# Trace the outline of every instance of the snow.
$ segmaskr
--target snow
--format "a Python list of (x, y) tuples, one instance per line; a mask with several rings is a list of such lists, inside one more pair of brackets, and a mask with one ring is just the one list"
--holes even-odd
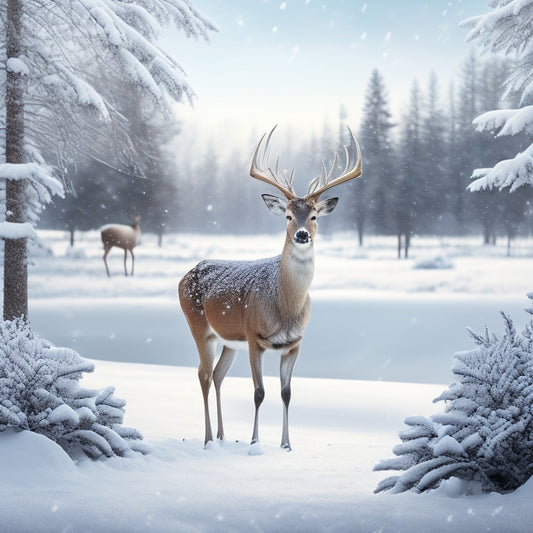
[(434, 447), (434, 451), (435, 455), (442, 455), (446, 454), (453, 455), (465, 455), (464, 449), (458, 441), (454, 438), (448, 435), (445, 435), (440, 439)]
[(72, 408), (65, 404), (63, 404), (55, 408), (52, 412), (48, 418), (48, 421), (53, 424), (57, 424), (65, 422), (75, 425), (79, 423), (80, 417)]
[[(279, 392), (278, 357), (265, 358), (265, 399), (260, 412), (261, 455), (249, 456), (253, 416), (253, 391), (246, 355), (240, 353), (222, 388), (226, 442), (203, 447), (203, 406), (197, 377), (195, 348), (177, 302), (177, 281), (202, 258), (258, 259), (280, 253), (283, 236), (226, 237), (189, 235), (167, 235), (164, 249), (156, 248), (156, 236), (145, 234), (136, 250), (137, 270), (135, 277), (106, 277), (99, 234), (95, 231), (77, 235), (76, 254), (69, 251), (67, 233), (38, 231), (43, 246), (35, 251), (30, 268), (30, 316), (34, 330), (57, 345), (68, 346), (94, 360), (96, 371), (84, 377), (81, 385), (90, 388), (116, 387), (116, 395), (127, 400), (124, 424), (141, 430), (151, 451), (150, 455), (74, 464), (60, 448), (40, 435), (7, 431), (0, 433), (0, 523), (8, 531), (326, 531), (525, 531), (533, 519), (531, 481), (513, 493), (464, 496), (464, 484), (451, 480), (438, 490), (423, 494), (372, 494), (385, 474), (371, 470), (380, 461), (389, 457), (407, 416), (430, 416), (441, 408), (431, 401), (443, 392), (451, 380), (450, 364), (453, 352), (473, 348), (465, 327), (481, 332), (485, 323), (498, 334), (503, 328), (498, 310), (510, 312), (519, 330), (526, 321), (527, 292), (531, 290), (532, 242), (516, 241), (509, 259), (505, 245), (482, 248), (478, 239), (414, 238), (411, 259), (397, 261), (395, 239), (371, 238), (363, 248), (356, 247), (354, 234), (316, 238), (315, 277), (312, 288), (313, 311), (295, 371), (290, 412), (292, 453), (280, 450), (282, 404)], [(414, 264), (423, 257), (449, 257), (453, 268), (416, 269)], [(121, 272), (123, 252), (113, 250), (108, 257), (112, 272)], [(444, 437), (439, 444), (453, 452), (454, 443)], [(67, 419), (70, 413), (58, 412), (59, 419)]]
[(29, 71), (28, 67), (24, 61), (21, 58), (9, 57), (6, 63), (6, 67), (8, 71), (18, 74), (25, 75), (29, 75)]
[(36, 233), (31, 223), (17, 223), (7, 222), (3, 221), (5, 222), (0, 222), (0, 238), (18, 239), (23, 238), (36, 238)]
[(468, 186), (469, 191), (475, 192), (486, 189), (492, 190), (494, 188), (503, 189), (509, 187), (510, 194), (520, 187), (533, 184), (532, 176), (533, 174), (533, 156), (528, 152), (532, 151), (533, 145), (525, 151), (517, 155), (512, 159), (503, 160), (498, 163), (491, 169), (477, 169), (474, 173), (472, 178), (478, 178)]
[(21, 164), (5, 163), (0, 164), (0, 179), (19, 180), (28, 180), (40, 184), (50, 191), (51, 194), (58, 195), (62, 197), (64, 193), (61, 182), (55, 178), (47, 167), (35, 162)]

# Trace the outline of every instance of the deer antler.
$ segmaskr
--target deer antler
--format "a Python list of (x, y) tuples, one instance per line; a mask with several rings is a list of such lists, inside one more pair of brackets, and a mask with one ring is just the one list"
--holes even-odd
[[(280, 190), (285, 196), (289, 200), (297, 198), (296, 194), (293, 187), (293, 181), (294, 167), (288, 177), (279, 167), (279, 158), (277, 159), (274, 171), (269, 167), (269, 143), (274, 131), (277, 126), (275, 126), (268, 135), (264, 147), (262, 147), (266, 132), (261, 138), (255, 150), (250, 171), (250, 175), (255, 178), (272, 185)], [(258, 164), (258, 157), (260, 161)]]
[[(360, 147), (351, 129), (348, 127), (350, 135), (350, 144), (343, 146), (345, 162), (341, 175), (332, 179), (333, 173), (337, 165), (338, 157), (338, 153), (335, 153), (334, 160), (328, 173), (322, 161), (322, 167), (321, 174), (312, 180), (309, 185), (308, 193), (306, 198), (316, 201), (321, 194), (330, 188), (361, 176), (362, 172), (362, 159)], [(354, 159), (356, 153), (358, 159)]]

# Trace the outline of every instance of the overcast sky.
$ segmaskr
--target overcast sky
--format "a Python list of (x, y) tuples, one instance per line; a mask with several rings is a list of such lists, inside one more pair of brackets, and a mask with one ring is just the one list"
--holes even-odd
[(200, 9), (218, 25), (220, 32), (211, 34), (211, 44), (187, 39), (180, 33), (166, 34), (162, 44), (182, 65), (198, 97), (193, 112), (180, 105), (179, 113), (188, 123), (209, 134), (216, 141), (222, 137), (236, 144), (248, 141), (252, 130), (261, 133), (275, 124), (304, 133), (313, 129), (318, 133), (327, 117), (335, 121), (339, 104), (343, 103), (348, 111), (348, 122), (354, 129), (358, 128), (363, 100), (371, 71), (376, 67), (383, 75), (388, 91), (392, 110), (396, 115), (407, 102), (409, 90), (415, 77), (424, 88), (432, 70), (438, 75), (442, 100), (446, 99), (451, 78), (459, 74), (461, 66), (472, 47), (464, 42), (468, 30), (459, 26), (460, 20), (489, 11), (488, 0), (366, 0), (193, 0), (194, 6)]

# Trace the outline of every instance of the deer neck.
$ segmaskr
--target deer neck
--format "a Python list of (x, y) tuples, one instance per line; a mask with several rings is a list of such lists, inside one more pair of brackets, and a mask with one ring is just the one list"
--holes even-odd
[(288, 236), (281, 256), (280, 269), (280, 283), (279, 302), (281, 310), (290, 314), (299, 313), (301, 309), (307, 301), (308, 293), (313, 278), (314, 270), (314, 252), (312, 242), (305, 245), (299, 245), (294, 243)]

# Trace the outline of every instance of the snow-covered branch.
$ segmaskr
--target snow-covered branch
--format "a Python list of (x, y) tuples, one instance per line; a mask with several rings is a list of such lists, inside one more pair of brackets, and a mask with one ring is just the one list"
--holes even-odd
[(36, 238), (36, 233), (33, 227), (30, 223), (13, 223), (3, 221), (5, 222), (0, 222), (0, 239), (26, 239), (30, 238), (32, 239)]
[[(503, 53), (513, 60), (513, 68), (510, 76), (506, 81), (507, 95), (520, 95), (520, 102), (524, 107), (518, 109), (496, 110), (485, 113), (474, 120), (477, 130), (499, 130), (498, 136), (522, 134), (533, 135), (533, 105), (529, 105), (533, 94), (533, 27), (533, 0), (509, 0), (501, 2), (492, 2), (493, 9), (490, 13), (465, 20), (462, 24), (471, 28), (467, 40), (475, 40), (485, 49), (494, 53)], [(523, 185), (533, 185), (533, 144), (531, 146), (511, 159), (501, 161), (492, 168), (477, 169), (471, 177), (476, 180), (469, 186), (469, 190), (474, 191), (497, 188), (501, 189), (508, 188), (511, 193)]]
[(49, 190), (51, 194), (56, 195), (63, 196), (63, 189), (61, 183), (49, 172), (47, 168), (35, 162), (23, 164), (16, 164), (6, 163), (0, 164), (0, 179), (13, 180), (28, 180), (42, 185)]
[(500, 130), (498, 135), (514, 135), (520, 133), (533, 134), (533, 106), (531, 105), (517, 109), (506, 109), (489, 111), (479, 116), (473, 121), (478, 131), (485, 131)]
[(65, 348), (57, 348), (35, 336), (22, 320), (0, 322), (0, 412), (0, 432), (10, 427), (19, 430), (25, 429), (42, 434), (61, 445), (70, 455), (77, 456), (80, 451), (92, 458), (132, 455), (135, 451), (147, 454), (148, 449), (142, 442), (142, 435), (134, 429), (122, 426), (125, 402), (115, 397), (113, 387), (97, 390), (86, 389), (80, 386), (79, 381), (83, 374), (94, 370), (94, 365), (81, 357), (75, 351)]
[(501, 161), (492, 168), (476, 169), (471, 177), (475, 180), (469, 185), (468, 189), (473, 192), (496, 188), (501, 190), (509, 187), (509, 192), (513, 192), (520, 187), (526, 185), (533, 186), (533, 156), (529, 153), (533, 151), (533, 145), (525, 151), (510, 159)]

